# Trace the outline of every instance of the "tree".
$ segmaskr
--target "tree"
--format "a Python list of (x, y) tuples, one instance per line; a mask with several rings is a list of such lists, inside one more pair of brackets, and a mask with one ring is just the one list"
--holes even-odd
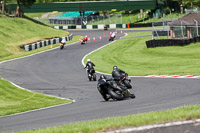
[(2, 0), (1, 2), (2, 4), (2, 8), (1, 6), (2, 10), (1, 11), (4, 16), (5, 4), (5, 0)]
[(22, 15), (21, 11), (20, 10), (21, 5), (25, 6), (26, 7), (30, 7), (34, 2), (35, 4), (36, 0), (17, 0), (17, 6), (16, 13), (18, 16)]

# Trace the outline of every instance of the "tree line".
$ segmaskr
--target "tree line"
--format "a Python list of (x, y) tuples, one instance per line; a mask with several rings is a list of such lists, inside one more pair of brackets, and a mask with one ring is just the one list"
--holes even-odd
[[(200, 7), (200, 0), (157, 0), (158, 2), (162, 2), (166, 3), (164, 5), (165, 7), (163, 8), (169, 9), (174, 8), (176, 12), (177, 11), (180, 11), (182, 6), (183, 10), (184, 8), (193, 9), (195, 7)], [(32, 4), (37, 3), (44, 3), (61, 2), (66, 2), (83, 1), (106, 1), (104, 0), (0, 0), (1, 1), (3, 1), (0, 3), (3, 3), (1, 8), (4, 9), (5, 8), (2, 8), (6, 3), (13, 3), (17, 4), (17, 13), (19, 13), (20, 6), (22, 5), (28, 7), (30, 7)]]

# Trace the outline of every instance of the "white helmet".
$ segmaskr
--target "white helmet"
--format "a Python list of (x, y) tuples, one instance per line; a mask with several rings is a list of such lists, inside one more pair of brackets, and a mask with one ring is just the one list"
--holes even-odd
[(61, 43), (65, 43), (65, 40), (62, 40)]
[(87, 58), (87, 62), (90, 62), (92, 60), (88, 59)]

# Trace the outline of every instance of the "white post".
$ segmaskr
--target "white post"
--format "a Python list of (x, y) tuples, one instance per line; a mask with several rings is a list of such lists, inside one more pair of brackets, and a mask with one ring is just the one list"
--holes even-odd
[(194, 19), (194, 20), (196, 23), (197, 35), (198, 36), (199, 36), (198, 29), (198, 21)]
[(183, 39), (184, 37), (183, 32), (182, 21), (180, 19), (181, 23), (181, 32)]

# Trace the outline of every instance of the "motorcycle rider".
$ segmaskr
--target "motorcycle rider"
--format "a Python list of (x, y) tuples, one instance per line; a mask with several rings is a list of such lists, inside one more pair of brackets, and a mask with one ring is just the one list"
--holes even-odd
[(87, 59), (87, 61), (86, 65), (84, 69), (87, 68), (88, 75), (90, 72), (90, 71), (94, 69), (95, 64), (93, 62), (92, 63), (90, 59)]
[(65, 45), (66, 40), (65, 42), (64, 38), (61, 42), (62, 45)]
[(87, 36), (88, 35), (86, 35), (83, 40), (85, 43), (86, 43), (88, 39)]
[(126, 72), (120, 69), (116, 66), (113, 66), (112, 77), (116, 80), (120, 80), (120, 77), (122, 73), (124, 73)]
[(64, 40), (61, 41), (60, 48), (63, 49), (65, 44), (66, 40), (62, 39)]
[[(120, 69), (116, 66), (113, 66), (112, 76), (115, 81), (117, 81), (120, 86), (122, 86), (122, 83), (120, 81), (121, 79), (120, 78), (122, 73), (124, 73), (126, 72)], [(131, 93), (131, 98), (135, 98), (135, 95)]]

